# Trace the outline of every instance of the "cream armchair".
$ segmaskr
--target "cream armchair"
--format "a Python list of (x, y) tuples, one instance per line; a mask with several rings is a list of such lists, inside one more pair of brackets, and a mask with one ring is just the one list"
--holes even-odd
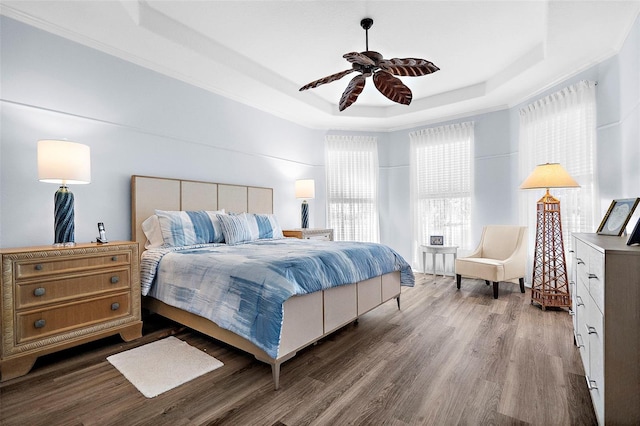
[(526, 227), (520, 226), (496, 225), (488, 225), (483, 228), (481, 241), (475, 251), (467, 257), (456, 259), (455, 265), (456, 281), (457, 288), (460, 289), (462, 276), (466, 277), (484, 279), (487, 285), (493, 281), (493, 298), (498, 299), (499, 282), (519, 282), (521, 293), (525, 292), (524, 284), (525, 268), (527, 257)]

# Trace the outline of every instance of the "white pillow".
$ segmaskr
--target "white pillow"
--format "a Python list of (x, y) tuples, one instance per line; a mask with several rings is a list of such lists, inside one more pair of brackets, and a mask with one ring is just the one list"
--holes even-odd
[(145, 245), (145, 249), (157, 248), (163, 246), (164, 242), (158, 218), (156, 215), (152, 215), (142, 222), (142, 229), (147, 239)]

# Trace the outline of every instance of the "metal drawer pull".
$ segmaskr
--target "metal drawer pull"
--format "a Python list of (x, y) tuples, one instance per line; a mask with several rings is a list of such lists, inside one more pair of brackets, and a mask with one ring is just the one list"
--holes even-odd
[(35, 270), (38, 270), (39, 271), (43, 269), (43, 265), (42, 264), (39, 264), (35, 265)]
[(112, 276), (110, 280), (111, 283), (114, 284), (118, 283), (119, 281), (119, 280), (118, 276)]
[(576, 312), (571, 309), (569, 311), (569, 315), (571, 316), (575, 316)]
[(40, 288), (36, 288), (33, 292), (34, 296), (39, 297), (44, 295), (46, 291), (45, 288), (39, 287)]
[(118, 256), (112, 256), (111, 260), (113, 261), (117, 261), (118, 260)]
[(598, 276), (594, 274), (590, 273), (588, 275), (588, 279), (598, 279)]
[(579, 258), (576, 258), (577, 262), (577, 264), (583, 264), (583, 265), (585, 264), (583, 260)]
[(118, 310), (120, 307), (119, 303), (117, 302), (115, 302), (111, 304), (111, 310), (114, 311)]
[(585, 324), (585, 326), (587, 330), (588, 334), (598, 334), (596, 328), (587, 324)]
[(582, 306), (584, 306), (584, 303), (581, 297), (582, 296), (576, 296), (577, 305), (576, 305), (577, 307)]
[(587, 383), (588, 390), (596, 390), (598, 389), (597, 384), (595, 380), (591, 380), (588, 375), (585, 375), (585, 376)]
[(578, 349), (579, 348), (585, 348), (585, 346), (582, 340), (582, 338), (581, 334), (576, 334), (576, 340)]
[(34, 322), (34, 327), (37, 328), (43, 328), (45, 326), (46, 322), (44, 319), (41, 319)]

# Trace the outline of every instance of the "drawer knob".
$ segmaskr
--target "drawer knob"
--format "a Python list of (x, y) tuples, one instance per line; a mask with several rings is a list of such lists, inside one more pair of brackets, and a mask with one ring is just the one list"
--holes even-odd
[(40, 288), (36, 288), (33, 293), (35, 295), (33, 296), (39, 297), (45, 295), (46, 290), (44, 289), (46, 288), (38, 287)]
[(34, 322), (34, 327), (38, 329), (41, 328), (43, 328), (45, 326), (46, 322), (44, 319), (41, 319)]
[(114, 311), (118, 310), (120, 308), (120, 304), (117, 302), (115, 302), (111, 304), (111, 310)]
[(590, 273), (588, 275), (588, 279), (598, 279), (598, 276), (594, 274)]
[(585, 346), (582, 340), (582, 338), (581, 334), (576, 334), (576, 339), (577, 347), (580, 348), (585, 348)]
[(119, 281), (119, 280), (118, 276), (112, 276), (110, 280), (111, 283), (114, 284), (118, 283)]
[(577, 264), (583, 264), (583, 265), (585, 264), (583, 260), (579, 258), (576, 258), (577, 262)]
[(585, 375), (586, 380), (587, 382), (588, 390), (596, 390), (598, 389), (597, 384), (595, 380), (590, 379), (588, 375)]
[(35, 270), (38, 270), (39, 271), (43, 269), (43, 265), (41, 264), (36, 264), (35, 266)]
[(577, 306), (577, 307), (581, 306), (585, 306), (584, 305), (582, 298), (580, 296), (576, 296)]
[(585, 326), (587, 330), (588, 334), (598, 334), (596, 328), (587, 324), (585, 324)]
[(118, 256), (112, 256), (111, 260), (113, 261), (117, 261), (118, 260)]

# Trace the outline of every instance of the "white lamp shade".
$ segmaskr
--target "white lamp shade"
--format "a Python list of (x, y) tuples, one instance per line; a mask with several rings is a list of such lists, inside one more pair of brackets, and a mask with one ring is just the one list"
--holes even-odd
[(521, 185), (520, 189), (540, 189), (557, 188), (578, 187), (580, 186), (559, 163), (547, 163), (536, 166), (536, 167), (533, 171)]
[(301, 180), (296, 180), (295, 185), (295, 195), (297, 199), (313, 199), (315, 196), (315, 181), (312, 179), (303, 179)]
[(73, 142), (56, 140), (40, 140), (37, 147), (38, 169), (39, 180), (43, 182), (62, 184), (88, 184), (91, 180), (91, 171), (90, 150), (89, 146)]

